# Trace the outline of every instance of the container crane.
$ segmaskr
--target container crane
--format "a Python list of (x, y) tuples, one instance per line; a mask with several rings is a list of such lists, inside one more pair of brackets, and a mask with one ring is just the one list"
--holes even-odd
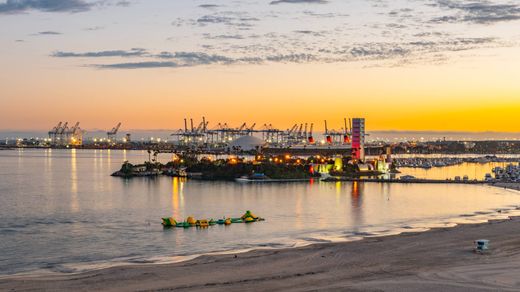
[(77, 122), (67, 133), (68, 139), (67, 139), (70, 144), (74, 146), (77, 146), (82, 145), (82, 141), (83, 135), (82, 131), (79, 126), (81, 122)]
[(327, 125), (327, 121), (326, 120), (324, 121), (325, 127), (326, 142), (329, 144), (332, 144), (332, 138), (330, 134), (329, 133)]
[(314, 144), (315, 142), (313, 135), (313, 122), (312, 124), (311, 122), (310, 127), (308, 138), (308, 142), (311, 144)]
[(121, 125), (121, 122), (119, 122), (116, 126), (109, 131), (107, 133), (108, 142), (115, 142), (117, 133), (118, 133), (119, 129)]
[(343, 141), (345, 144), (349, 144), (350, 143), (350, 139), (347, 125), (347, 120), (348, 119), (344, 118), (344, 137)]

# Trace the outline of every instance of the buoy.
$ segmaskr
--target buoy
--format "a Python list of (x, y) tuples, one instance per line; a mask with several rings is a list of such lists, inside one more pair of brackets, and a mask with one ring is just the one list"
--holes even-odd
[(162, 218), (162, 225), (166, 227), (176, 226), (177, 223), (174, 218), (170, 217), (166, 218)]
[(181, 222), (177, 222), (173, 217), (166, 217), (162, 218), (162, 225), (165, 227), (169, 227), (174, 226), (182, 228), (187, 228), (195, 226), (200, 227), (207, 227), (219, 224), (229, 225), (233, 223), (248, 223), (265, 220), (266, 219), (255, 216), (251, 211), (247, 210), (244, 215), (238, 218), (228, 218), (224, 217), (220, 219), (216, 220), (212, 219), (209, 220), (205, 219), (201, 219), (197, 220), (192, 216), (187, 217), (185, 221)]
[(191, 216), (187, 218), (186, 221), (188, 224), (192, 225), (196, 225), (197, 221)]
[(204, 228), (209, 226), (208, 220), (204, 219), (202, 220), (198, 220), (199, 227)]

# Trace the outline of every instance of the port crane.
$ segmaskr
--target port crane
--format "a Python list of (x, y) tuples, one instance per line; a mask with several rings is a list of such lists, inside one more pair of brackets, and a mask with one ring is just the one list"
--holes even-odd
[(75, 146), (82, 145), (83, 132), (79, 126), (81, 122), (77, 122), (72, 128), (70, 128), (67, 134), (67, 141), (71, 143), (70, 144)]
[(350, 135), (349, 130), (347, 124), (347, 120), (348, 119), (344, 118), (344, 128), (342, 128), (338, 131), (333, 129), (332, 130), (328, 128), (327, 122), (326, 120), (324, 121), (325, 127), (325, 131), (326, 143), (329, 144), (350, 144)]
[(116, 126), (109, 131), (107, 133), (108, 142), (115, 142), (117, 133), (118, 133), (119, 129), (121, 125), (121, 122), (119, 122)]
[(78, 146), (82, 144), (83, 136), (83, 131), (79, 126), (79, 121), (73, 127), (69, 128), (68, 126), (68, 122), (62, 123), (64, 122), (59, 122), (56, 126), (51, 129), (48, 133), (51, 145), (67, 146), (69, 145)]
[(315, 142), (313, 135), (313, 123), (311, 123), (310, 126), (310, 128), (307, 139), (310, 144), (314, 144)]

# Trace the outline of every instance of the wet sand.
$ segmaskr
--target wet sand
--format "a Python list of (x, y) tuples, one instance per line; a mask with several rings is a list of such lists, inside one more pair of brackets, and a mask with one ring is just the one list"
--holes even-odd
[(520, 183), (510, 182), (497, 182), (495, 183), (491, 183), (490, 185), (494, 186), (508, 189), (519, 190), (520, 192)]
[[(317, 244), (300, 248), (277, 250), (258, 250), (240, 254), (204, 256), (183, 263), (122, 266), (76, 274), (69, 274), (46, 276), (16, 276), (0, 279), (0, 291), (13, 291), (43, 290), (52, 291), (145, 291), (149, 290), (214, 291), (266, 291), (270, 290), (297, 291), (427, 291), (520, 291), (520, 217), (507, 220), (491, 221), (487, 223), (462, 225), (452, 228), (441, 228), (419, 233), (406, 233), (400, 235), (366, 239), (354, 242)], [(473, 253), (473, 241), (482, 238), (490, 240), (490, 251), (484, 254)], [(520, 188), (520, 184), (495, 185), (499, 187)]]

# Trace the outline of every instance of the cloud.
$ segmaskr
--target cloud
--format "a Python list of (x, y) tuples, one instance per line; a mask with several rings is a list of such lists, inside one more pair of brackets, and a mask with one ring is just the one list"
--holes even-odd
[(87, 27), (83, 29), (86, 31), (96, 31), (104, 29), (106, 27), (100, 26), (95, 26), (91, 27)]
[(224, 64), (228, 64), (235, 63), (237, 60), (227, 57), (215, 54), (210, 54), (198, 52), (178, 52), (172, 53), (166, 52), (162, 52), (159, 54), (154, 56), (159, 58), (166, 59), (175, 59), (178, 63), (186, 66), (205, 65), (213, 64), (217, 63)]
[(242, 35), (236, 34), (228, 34), (212, 35), (208, 33), (204, 33), (203, 35), (205, 39), (216, 40), (228, 40), (232, 39), (241, 40), (246, 38)]
[(178, 63), (166, 61), (165, 62), (155, 61), (149, 61), (145, 62), (122, 63), (110, 64), (92, 65), (90, 66), (95, 67), (101, 69), (136, 69), (157, 68), (175, 68), (182, 67), (177, 64)]
[[(443, 38), (441, 39), (420, 39), (408, 42), (370, 42), (358, 43), (340, 48), (329, 47), (326, 43), (322, 46), (305, 48), (306, 53), (284, 52), (287, 48), (286, 44), (280, 43), (278, 48), (274, 48), (272, 44), (261, 47), (253, 45), (243, 47), (241, 53), (230, 50), (219, 50), (226, 51), (232, 55), (213, 54), (204, 52), (170, 52), (150, 53), (144, 49), (122, 50), (80, 53), (62, 52), (54, 52), (53, 57), (138, 57), (154, 59), (150, 61), (129, 62), (95, 65), (88, 65), (92, 67), (107, 69), (171, 68), (191, 67), (205, 65), (227, 65), (250, 64), (283, 63), (342, 63), (362, 60), (369, 61), (392, 61), (393, 66), (404, 66), (412, 63), (425, 62), (446, 62), (448, 52), (455, 52), (497, 45), (497, 38), (459, 38), (449, 39)], [(205, 47), (209, 50), (219, 49), (210, 46)]]
[(0, 4), (0, 14), (11, 14), (22, 13), (31, 10), (37, 10), (47, 12), (80, 12), (90, 10), (93, 4), (87, 2), (83, 0), (7, 0), (6, 2)]
[(233, 19), (229, 17), (214, 15), (205, 15), (197, 19), (197, 22), (200, 23), (204, 24), (209, 23), (230, 23)]
[(309, 35), (316, 37), (324, 36), (322, 32), (318, 32), (309, 30), (295, 30), (294, 32), (298, 34), (302, 34)]
[(122, 0), (123, 1), (118, 1), (116, 4), (116, 6), (125, 7), (127, 7), (131, 5), (131, 2), (130, 1), (126, 1)]
[(480, 1), (465, 3), (461, 3), (461, 1), (441, 0), (437, 0), (437, 6), (458, 11), (459, 13), (455, 15), (443, 16), (432, 19), (431, 22), (436, 23), (470, 22), (480, 24), (489, 24), (506, 21), (520, 20), (520, 5), (516, 4), (495, 4), (488, 1)]
[(213, 4), (202, 4), (197, 7), (209, 9), (220, 7), (219, 5)]
[(60, 58), (79, 57), (93, 58), (104, 57), (134, 57), (145, 56), (149, 54), (146, 50), (138, 48), (134, 48), (130, 50), (112, 50), (92, 52), (87, 52), (79, 53), (71, 52), (57, 51), (52, 53), (51, 56)]
[(329, 2), (326, 0), (276, 0), (270, 2), (271, 5), (284, 4), (325, 4)]
[(91, 67), (95, 67), (101, 69), (129, 69), (164, 68), (170, 68), (191, 67), (203, 65), (213, 65), (217, 64), (221, 65), (244, 64), (260, 64), (268, 62), (295, 63), (302, 63), (316, 60), (315, 56), (308, 54), (271, 55), (266, 57), (243, 57), (235, 58), (219, 55), (202, 53), (200, 52), (177, 52), (173, 53), (165, 52), (161, 52), (160, 54), (152, 56), (164, 59), (172, 59), (172, 61), (149, 61), (125, 63), (104, 64), (88, 65)]
[(249, 14), (245, 12), (224, 11), (224, 12), (217, 13), (205, 15), (195, 20), (178, 19), (171, 24), (175, 26), (180, 26), (183, 24), (195, 24), (199, 26), (204, 26), (216, 24), (222, 24), (227, 26), (236, 28), (240, 30), (247, 30), (253, 27), (253, 23), (261, 20), (258, 18), (249, 16)]
[(317, 61), (318, 59), (317, 57), (311, 54), (308, 54), (303, 53), (299, 54), (290, 54), (274, 55), (268, 56), (264, 59), (267, 61), (273, 62), (292, 63), (304, 63)]
[(61, 35), (62, 33), (54, 31), (42, 31), (35, 34), (36, 35)]
[(350, 52), (351, 55), (356, 58), (367, 58), (365, 57), (374, 58), (382, 58), (386, 59), (394, 57), (401, 57), (410, 54), (410, 50), (397, 46), (390, 45), (386, 44), (365, 44), (365, 46), (358, 46), (351, 49)]

